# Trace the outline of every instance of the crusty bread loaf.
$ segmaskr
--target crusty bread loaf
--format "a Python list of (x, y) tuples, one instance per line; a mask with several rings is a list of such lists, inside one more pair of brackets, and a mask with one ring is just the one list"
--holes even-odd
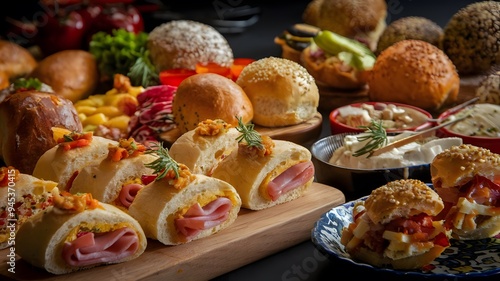
[[(129, 214), (139, 221), (148, 238), (154, 239), (166, 245), (174, 245), (183, 244), (209, 236), (230, 226), (236, 219), (241, 206), (241, 198), (233, 187), (228, 183), (215, 178), (199, 174), (192, 174), (196, 177), (188, 185), (182, 188), (176, 188), (169, 183), (169, 179), (165, 178), (147, 185), (140, 190), (129, 208)], [(227, 198), (231, 201), (232, 206), (226, 219), (219, 224), (203, 230), (188, 239), (177, 231), (175, 223), (175, 219), (182, 217), (187, 210), (193, 205), (198, 204), (202, 207), (214, 200), (221, 197)]]
[(440, 215), (448, 221), (452, 229), (452, 234), (455, 239), (465, 240), (489, 238), (500, 233), (500, 216), (498, 212), (498, 206), (493, 203), (492, 199), (499, 190), (500, 182), (500, 155), (492, 152), (487, 149), (468, 144), (454, 146), (436, 155), (431, 163), (431, 179), (436, 191), (443, 199), (448, 206)]
[(444, 52), (437, 47), (427, 42), (419, 40), (408, 39), (397, 42), (385, 49), (377, 58), (372, 70), (368, 75), (369, 97), (371, 101), (397, 102), (416, 106), (434, 112), (446, 105), (456, 102), (460, 85), (460, 80), (456, 68)]
[(0, 72), (5, 72), (8, 78), (12, 80), (16, 78), (25, 76), (29, 74), (34, 70), (37, 65), (37, 61), (34, 57), (28, 50), (17, 44), (6, 40), (0, 40)]
[(103, 137), (93, 136), (92, 140), (88, 146), (78, 147), (65, 151), (62, 146), (57, 145), (48, 150), (39, 158), (33, 171), (33, 176), (37, 177), (41, 179), (50, 180), (57, 182), (60, 190), (69, 189), (71, 182), (81, 169), (88, 165), (98, 164), (108, 156), (108, 145), (112, 144), (116, 145), (118, 142)]
[[(16, 238), (16, 252), (25, 261), (37, 267), (43, 268), (49, 272), (55, 274), (64, 274), (105, 264), (118, 263), (125, 262), (136, 258), (142, 254), (145, 250), (147, 245), (147, 240), (142, 229), (138, 222), (121, 210), (109, 204), (100, 203), (100, 207), (93, 209), (87, 209), (81, 212), (66, 212), (52, 206), (48, 208), (45, 212), (41, 212), (34, 216), (21, 227), (18, 232)], [(138, 246), (133, 254), (123, 258), (116, 259), (110, 262), (98, 262), (84, 266), (73, 266), (66, 263), (62, 254), (64, 243), (78, 232), (79, 227), (99, 229), (104, 232), (127, 227), (135, 231), (135, 235), (138, 239)]]
[(268, 57), (257, 60), (244, 68), (236, 82), (244, 91), (250, 100), (253, 106), (254, 115), (252, 121), (255, 124), (267, 127), (276, 127), (292, 125), (302, 123), (312, 118), (317, 112), (319, 101), (319, 93), (313, 77), (298, 63), (287, 59), (274, 57)]
[(254, 116), (254, 107), (243, 89), (232, 80), (221, 75), (213, 73), (200, 73), (189, 77), (182, 81), (177, 89), (172, 105), (172, 111), (177, 128), (183, 133), (196, 128), (199, 123), (207, 119), (221, 119), (234, 126), (238, 125), (237, 117), (241, 117), (242, 121), (246, 124), (252, 120)]
[(78, 132), (82, 130), (82, 124), (72, 103), (68, 100), (57, 96), (51, 93), (34, 91), (27, 91), (9, 95), (4, 101), (0, 103), (0, 156), (6, 164), (16, 167), (23, 173), (32, 174), (39, 157), (46, 151), (50, 149), (56, 145), (56, 139), (54, 141), (52, 128), (56, 127)]
[(185, 165), (190, 169), (192, 173), (199, 174), (210, 175), (219, 162), (238, 147), (237, 137), (241, 134), (234, 127), (215, 135), (201, 135), (194, 129), (181, 135), (172, 145), (169, 150), (170, 156), (176, 161)]
[(154, 170), (145, 166), (158, 158), (149, 154), (142, 154), (135, 156), (122, 159), (118, 162), (112, 161), (107, 158), (103, 159), (100, 163), (86, 166), (80, 170), (73, 182), (69, 191), (74, 194), (79, 193), (91, 193), (94, 198), (102, 202), (123, 207), (115, 202), (119, 196), (123, 184), (135, 180), (140, 182), (141, 176), (146, 175), (151, 175)]
[(242, 200), (242, 207), (253, 210), (259, 210), (267, 208), (294, 200), (302, 196), (312, 184), (314, 177), (313, 175), (302, 184), (296, 188), (282, 194), (277, 199), (273, 200), (269, 194), (268, 187), (269, 183), (271, 182), (290, 168), (297, 164), (311, 161), (311, 155), (308, 149), (297, 144), (291, 142), (280, 140), (274, 140), (275, 145), (271, 154), (263, 157), (249, 157), (243, 153), (239, 153), (238, 149), (233, 150), (231, 154), (221, 161), (214, 171), (212, 176), (228, 182), (236, 188)]

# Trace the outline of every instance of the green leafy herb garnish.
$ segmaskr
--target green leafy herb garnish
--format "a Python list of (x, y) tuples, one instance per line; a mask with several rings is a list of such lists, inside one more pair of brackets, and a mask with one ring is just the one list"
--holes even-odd
[(372, 120), (370, 126), (360, 126), (359, 128), (366, 130), (356, 138), (361, 142), (369, 140), (367, 144), (359, 150), (355, 151), (352, 155), (356, 157), (363, 155), (386, 145), (388, 141), (386, 131), (382, 124), (381, 120), (378, 121)]
[(89, 51), (96, 59), (100, 72), (105, 76), (112, 77), (116, 74), (120, 74), (129, 76), (133, 85), (139, 85), (146, 87), (153, 85), (158, 84), (158, 75), (154, 66), (150, 61), (147, 46), (148, 33), (142, 32), (136, 34), (123, 29), (114, 29), (111, 34), (102, 31), (94, 34), (89, 46)]
[(42, 88), (42, 83), (39, 79), (35, 78), (18, 78), (20, 79), (16, 79), (13, 83), (14, 90), (17, 92), (18, 91), (37, 90), (41, 90)]
[(245, 141), (249, 147), (256, 147), (260, 149), (263, 149), (264, 147), (262, 143), (262, 139), (260, 134), (254, 129), (254, 124), (243, 124), (241, 117), (237, 117), (238, 121), (238, 126), (235, 128), (242, 134), (235, 139), (239, 142)]
[(171, 157), (168, 152), (168, 149), (164, 147), (162, 143), (153, 144), (151, 149), (149, 149), (144, 153), (149, 154), (154, 154), (158, 156), (158, 158), (152, 162), (144, 165), (147, 167), (153, 169), (154, 173), (157, 174), (155, 181), (157, 181), (163, 178), (167, 175), (168, 171), (171, 170), (175, 173), (175, 179), (179, 178), (179, 170), (180, 168), (178, 163), (173, 159)]

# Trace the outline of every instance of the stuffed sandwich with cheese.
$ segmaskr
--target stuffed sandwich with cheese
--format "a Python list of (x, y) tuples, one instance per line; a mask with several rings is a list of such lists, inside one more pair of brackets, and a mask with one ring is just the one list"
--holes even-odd
[(372, 191), (365, 201), (358, 201), (353, 210), (353, 222), (343, 229), (341, 236), (341, 242), (345, 247), (345, 251), (350, 254), (352, 258), (379, 267), (390, 267), (403, 270), (420, 269), (434, 260), (450, 245), (449, 240), (450, 231), (444, 227), (444, 220), (435, 220), (434, 218), (444, 207), (443, 201), (435, 191), (419, 180), (408, 179), (392, 181)]

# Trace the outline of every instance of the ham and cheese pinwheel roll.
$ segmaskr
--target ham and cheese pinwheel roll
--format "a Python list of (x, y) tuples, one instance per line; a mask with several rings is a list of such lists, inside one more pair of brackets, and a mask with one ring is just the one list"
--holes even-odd
[(171, 146), (169, 152), (172, 158), (179, 163), (185, 164), (190, 169), (192, 173), (201, 174), (210, 176), (213, 170), (222, 159), (231, 153), (232, 150), (237, 149), (238, 143), (236, 139), (239, 135), (238, 131), (228, 123), (219, 119), (214, 120), (208, 119), (199, 123), (196, 128), (181, 135)]
[(30, 217), (52, 205), (52, 196), (51, 191), (56, 188), (57, 182), (41, 180), (30, 175), (21, 173), (13, 167), (0, 167), (0, 250), (15, 245), (15, 233), (24, 222)]
[(158, 175), (155, 181), (142, 188), (137, 194), (129, 209), (129, 214), (139, 221), (147, 237), (157, 240), (166, 245), (175, 245), (182, 244), (209, 236), (230, 226), (236, 219), (241, 206), (241, 200), (234, 187), (223, 181), (200, 174), (192, 174), (185, 165), (176, 163), (169, 155), (165, 148), (159, 146), (158, 151), (159, 159), (155, 164)]
[(108, 156), (108, 144), (117, 144), (116, 141), (101, 137), (95, 136), (90, 133), (81, 134), (79, 133), (71, 133), (66, 135), (62, 138), (57, 140), (58, 144), (44, 153), (38, 160), (33, 172), (33, 176), (41, 179), (54, 181), (58, 183), (59, 189), (68, 191), (70, 189), (72, 182), (82, 168), (88, 165), (97, 164)]
[(93, 199), (91, 194), (85, 193), (74, 195), (64, 192), (54, 194), (54, 205), (49, 207), (44, 211), (33, 216), (19, 228), (16, 238), (16, 252), (25, 261), (37, 267), (43, 268), (52, 274), (64, 274), (101, 265), (119, 263), (135, 259), (145, 251), (147, 244), (147, 240), (139, 223), (128, 214), (113, 206)]
[(259, 210), (290, 201), (302, 196), (307, 189), (312, 184), (314, 177), (314, 168), (309, 150), (302, 146), (288, 141), (274, 140), (266, 136), (261, 136), (253, 129), (253, 125), (245, 125), (241, 124), (238, 128), (241, 133), (239, 148), (226, 157), (215, 169), (212, 176), (227, 182), (236, 188), (242, 200), (242, 207), (254, 210)]
[(152, 174), (154, 170), (146, 166), (158, 158), (148, 154), (144, 154), (146, 147), (142, 144), (136, 142), (133, 138), (119, 140), (118, 145), (109, 145), (108, 150), (108, 156), (98, 164), (85, 166), (78, 174), (74, 180), (69, 192), (74, 194), (79, 193), (91, 193), (94, 198), (102, 202), (114, 205), (125, 211), (127, 211), (137, 192), (148, 182), (148, 179)]

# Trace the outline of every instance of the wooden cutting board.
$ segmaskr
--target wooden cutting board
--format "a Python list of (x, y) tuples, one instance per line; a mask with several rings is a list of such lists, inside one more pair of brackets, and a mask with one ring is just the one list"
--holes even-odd
[(148, 246), (143, 255), (131, 261), (119, 264), (103, 266), (64, 275), (52, 275), (41, 269), (35, 268), (23, 261), (20, 257), (16, 257), (14, 274), (7, 271), (11, 267), (7, 264), (9, 249), (0, 250), (0, 280), (103, 280), (207, 280), (218, 276), (310, 239), (311, 229), (320, 216), (332, 208), (345, 202), (345, 198), (342, 192), (335, 188), (318, 183), (314, 183), (304, 196), (293, 201), (264, 210), (254, 211), (243, 209), (234, 223), (229, 227), (211, 236), (182, 245), (172, 246), (166, 246), (156, 241), (148, 240)]

